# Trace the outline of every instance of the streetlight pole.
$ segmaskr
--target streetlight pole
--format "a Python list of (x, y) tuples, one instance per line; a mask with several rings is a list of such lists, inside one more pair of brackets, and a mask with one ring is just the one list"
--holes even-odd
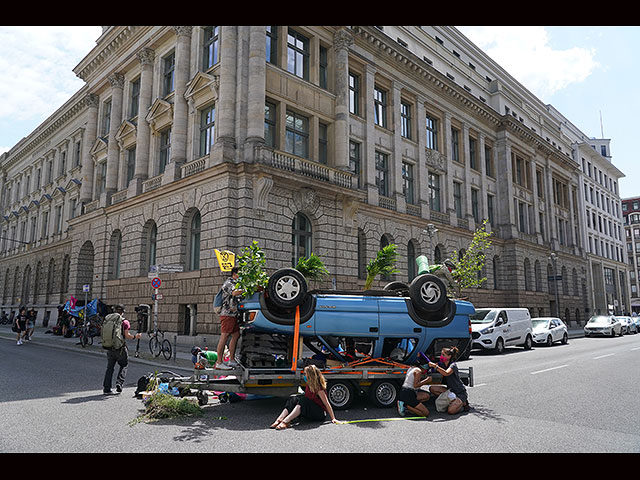
[(549, 257), (553, 264), (554, 272), (555, 299), (556, 301), (556, 312), (557, 318), (561, 318), (560, 313), (560, 309), (558, 292), (558, 288), (557, 261), (557, 254), (554, 252), (552, 252)]

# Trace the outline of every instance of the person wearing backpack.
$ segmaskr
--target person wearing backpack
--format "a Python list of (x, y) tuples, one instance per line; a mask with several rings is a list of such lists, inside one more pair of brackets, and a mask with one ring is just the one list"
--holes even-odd
[(124, 316), (125, 309), (123, 305), (118, 305), (114, 308), (115, 312), (107, 315), (103, 323), (101, 332), (103, 348), (107, 350), (107, 367), (104, 378), (103, 387), (103, 393), (107, 395), (112, 393), (111, 386), (116, 362), (119, 366), (119, 370), (116, 381), (116, 389), (117, 393), (122, 392), (128, 364), (128, 349), (126, 343), (127, 339), (131, 340), (141, 338), (141, 333), (132, 336), (129, 332), (130, 328), (130, 323)]

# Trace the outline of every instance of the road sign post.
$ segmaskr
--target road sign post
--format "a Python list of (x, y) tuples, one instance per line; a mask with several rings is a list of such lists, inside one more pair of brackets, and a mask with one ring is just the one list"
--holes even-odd
[(158, 277), (154, 277), (151, 282), (151, 284), (154, 289), (155, 294), (153, 295), (154, 303), (154, 331), (157, 331), (158, 308), (158, 290), (162, 283), (160, 278)]

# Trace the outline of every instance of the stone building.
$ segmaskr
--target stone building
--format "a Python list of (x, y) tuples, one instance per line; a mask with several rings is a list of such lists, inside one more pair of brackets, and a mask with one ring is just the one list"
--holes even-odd
[(638, 268), (640, 253), (640, 197), (631, 197), (622, 199), (622, 211), (623, 213), (627, 255), (629, 267), (630, 298), (631, 306), (630, 312), (640, 315), (640, 272)]
[[(467, 247), (476, 228), (487, 218), (493, 237), (482, 287), (466, 293), (476, 305), (528, 306), (534, 316), (554, 314), (559, 302), (568, 321), (584, 321), (591, 305), (591, 271), (587, 259), (581, 165), (576, 152), (576, 131), (566, 135), (566, 118), (534, 96), (453, 27), (191, 26), (105, 26), (92, 51), (73, 69), (86, 85), (38, 128), (0, 158), (2, 237), (7, 240), (0, 249), (0, 293), (5, 308), (35, 304), (42, 320), (71, 295), (83, 299), (82, 285), (91, 285), (91, 296), (129, 307), (151, 303), (150, 265), (182, 267), (182, 272), (161, 275), (160, 327), (181, 334), (218, 333), (218, 320), (212, 310), (212, 298), (223, 280), (213, 249), (239, 251), (255, 239), (266, 253), (268, 270), (290, 266), (301, 256), (316, 252), (331, 271), (322, 288), (362, 289), (366, 263), (386, 242), (399, 245), (398, 280), (408, 281), (415, 276), (415, 258), (422, 253), (441, 260)], [(562, 283), (556, 301), (552, 254)]]

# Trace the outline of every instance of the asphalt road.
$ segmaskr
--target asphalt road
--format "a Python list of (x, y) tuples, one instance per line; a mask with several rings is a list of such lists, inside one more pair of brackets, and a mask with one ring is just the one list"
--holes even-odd
[(364, 400), (356, 402), (349, 411), (336, 412), (340, 420), (392, 419), (339, 425), (303, 423), (287, 431), (275, 431), (268, 428), (283, 406), (283, 399), (273, 398), (222, 404), (213, 402), (206, 406), (204, 417), (165, 420), (129, 425), (143, 410), (142, 402), (133, 397), (137, 378), (153, 370), (149, 365), (131, 362), (124, 391), (121, 395), (103, 396), (101, 387), (106, 361), (105, 356), (58, 349), (35, 343), (16, 346), (14, 341), (0, 337), (0, 452), (168, 452), (259, 453), (263, 452), (328, 453), (484, 452), (501, 453), (530, 452), (640, 452), (640, 402), (637, 395), (640, 373), (640, 334), (613, 338), (576, 338), (567, 345), (534, 348), (530, 351), (510, 347), (500, 356), (474, 351), (471, 359), (460, 363), (461, 367), (473, 366), (476, 386), (469, 388), (471, 411), (453, 416), (436, 412), (432, 400), (426, 404), (433, 414), (426, 420), (399, 419), (395, 410), (374, 408)]

